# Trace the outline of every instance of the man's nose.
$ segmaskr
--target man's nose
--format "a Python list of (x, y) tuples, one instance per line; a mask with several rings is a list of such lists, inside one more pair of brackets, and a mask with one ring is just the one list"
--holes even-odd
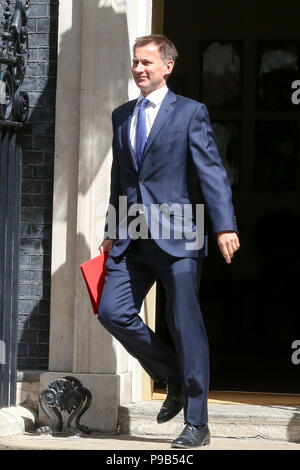
[(142, 72), (144, 69), (143, 65), (140, 61), (136, 66), (136, 71), (138, 72)]

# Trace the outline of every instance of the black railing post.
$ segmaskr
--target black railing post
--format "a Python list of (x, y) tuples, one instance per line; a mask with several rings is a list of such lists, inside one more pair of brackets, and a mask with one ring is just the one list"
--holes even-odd
[(19, 123), (7, 122), (0, 121), (0, 408), (16, 405), (17, 348), (18, 291), (19, 257), (20, 208), (21, 194), (21, 150), (17, 142), (17, 128), (23, 125)]

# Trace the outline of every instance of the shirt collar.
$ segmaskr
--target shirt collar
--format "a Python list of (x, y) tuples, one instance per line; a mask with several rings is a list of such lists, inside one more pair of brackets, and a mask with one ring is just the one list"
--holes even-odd
[[(155, 106), (159, 105), (163, 100), (168, 91), (168, 89), (167, 85), (164, 85), (164, 86), (150, 93), (147, 97), (148, 100)], [(144, 97), (141, 92), (138, 98), (137, 103), (138, 104)]]

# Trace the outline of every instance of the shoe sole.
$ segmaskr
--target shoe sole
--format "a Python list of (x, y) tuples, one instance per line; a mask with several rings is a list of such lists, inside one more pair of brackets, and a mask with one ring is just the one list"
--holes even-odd
[(194, 446), (192, 445), (189, 446), (181, 444), (173, 444), (172, 442), (171, 447), (174, 448), (188, 448), (186, 449), (193, 448), (200, 448), (206, 446), (208, 446), (210, 443), (210, 439), (208, 439), (204, 441), (203, 442), (201, 445)]
[(158, 416), (157, 418), (157, 422), (158, 424), (162, 424), (167, 422), (174, 418), (176, 416), (182, 411), (183, 407), (184, 406), (182, 406), (179, 411), (178, 411), (170, 417), (168, 419), (164, 420), (162, 420), (158, 419)]

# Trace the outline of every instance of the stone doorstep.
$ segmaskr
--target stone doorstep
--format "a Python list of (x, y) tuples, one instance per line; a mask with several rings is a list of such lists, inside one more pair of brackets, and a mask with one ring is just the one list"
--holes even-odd
[[(213, 437), (226, 438), (260, 438), (294, 442), (300, 442), (300, 407), (247, 405), (241, 404), (217, 404), (213, 403), (208, 405), (210, 433)], [(135, 403), (119, 407), (119, 411), (118, 424), (120, 433), (129, 434), (135, 436), (177, 437), (184, 427), (183, 412), (179, 413), (173, 420), (163, 424), (156, 423), (156, 416), (161, 406), (161, 402), (149, 401)]]
[(17, 406), (13, 406), (6, 408), (0, 408), (0, 437), (7, 436), (33, 431), (35, 429), (37, 421), (38, 401), (39, 392), (40, 376), (41, 371), (17, 371), (17, 383), (16, 398)]
[(28, 409), (21, 406), (5, 408), (0, 409), (0, 437), (13, 435), (22, 433), (27, 432), (34, 431), (36, 426), (36, 416)]
[[(300, 442), (300, 406), (267, 405), (269, 406), (240, 404), (209, 403), (208, 409), (209, 413), (209, 427), (213, 437), (227, 438), (253, 438), (257, 437), (269, 439), (293, 442)], [(127, 404), (119, 407), (118, 416), (118, 429), (121, 433), (136, 436), (176, 437), (183, 430), (183, 412), (179, 413), (175, 418), (167, 423), (161, 424), (156, 423), (156, 417), (163, 401), (142, 401), (140, 402)], [(36, 415), (41, 371), (25, 371), (18, 374), (18, 398), (16, 407), (0, 409), (0, 436), (22, 433), (34, 427), (36, 423)]]

